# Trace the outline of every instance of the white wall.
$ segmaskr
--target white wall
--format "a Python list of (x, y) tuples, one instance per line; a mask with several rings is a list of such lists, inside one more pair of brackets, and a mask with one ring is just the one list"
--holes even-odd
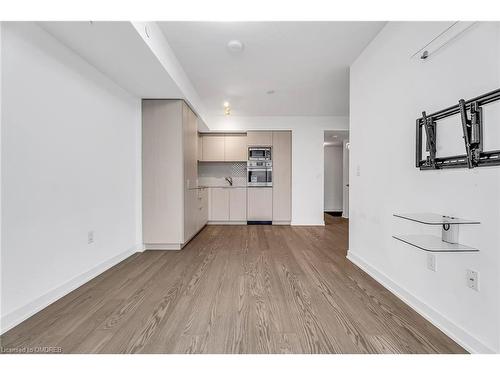
[(342, 146), (325, 145), (324, 150), (324, 211), (342, 211), (343, 207), (343, 150)]
[[(467, 99), (500, 87), (500, 23), (489, 23), (477, 25), (424, 62), (418, 59), (410, 60), (410, 55), (428, 42), (447, 25), (440, 23), (421, 22), (409, 23), (394, 23), (390, 22), (351, 66), (350, 109), (350, 223), (349, 258), (359, 264), (469, 350), (481, 352), (500, 351), (499, 336), (500, 318), (499, 299), (500, 251), (500, 167), (435, 171), (419, 171), (415, 166), (415, 121), (424, 109), (430, 113), (457, 103), (460, 98)], [(405, 224), (391, 216), (398, 212), (434, 212), (481, 220), (480, 226), (461, 228), (461, 243), (479, 247), (480, 252), (476, 254), (437, 254), (437, 273), (426, 270), (426, 253), (390, 238), (394, 233), (401, 230), (418, 232), (428, 229), (416, 224)], [(485, 142), (500, 148), (500, 111), (491, 111), (486, 117)], [(439, 152), (456, 147), (463, 149), (463, 142), (460, 136), (460, 124), (457, 117), (456, 122), (445, 126), (458, 126), (456, 139), (445, 138), (446, 128), (437, 129)], [(469, 267), (480, 272), (480, 292), (474, 291), (466, 287), (466, 271)]]
[[(2, 228), (1, 271), (2, 331), (4, 331), (85, 281), (134, 252), (141, 241), (140, 210), (140, 99), (131, 96), (57, 41), (34, 23), (4, 23), (2, 33), (2, 85), (1, 90), (2, 110)], [(87, 244), (87, 232), (94, 230), (94, 244)]]
[(348, 126), (348, 117), (332, 116), (311, 117), (287, 116), (252, 117), (234, 116), (220, 116), (209, 118), (208, 125), (211, 131), (238, 130), (292, 130), (292, 225), (324, 225), (323, 210), (323, 192), (324, 188), (323, 177), (323, 168), (324, 156), (323, 147), (325, 130), (346, 130)]

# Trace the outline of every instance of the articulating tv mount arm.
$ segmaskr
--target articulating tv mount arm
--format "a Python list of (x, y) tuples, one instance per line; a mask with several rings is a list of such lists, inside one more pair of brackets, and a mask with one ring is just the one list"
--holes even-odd
[[(416, 124), (416, 167), (422, 170), (466, 167), (470, 169), (475, 167), (500, 165), (500, 150), (492, 151), (483, 151), (483, 117), (482, 106), (500, 100), (500, 89), (491, 92), (472, 99), (467, 101), (460, 99), (458, 105), (453, 106), (429, 115), (424, 111), (421, 118), (417, 119)], [(466, 154), (448, 157), (436, 157), (436, 145), (437, 141), (436, 132), (437, 128), (436, 121), (452, 116), (460, 113)], [(426, 140), (426, 151), (430, 154), (422, 161), (422, 128), (425, 128)]]

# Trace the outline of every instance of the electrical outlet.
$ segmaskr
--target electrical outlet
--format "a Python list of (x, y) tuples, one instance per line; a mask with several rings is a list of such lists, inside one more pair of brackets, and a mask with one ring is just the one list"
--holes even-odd
[(436, 257), (435, 254), (427, 254), (427, 268), (432, 271), (436, 273), (437, 267)]
[(472, 289), (478, 291), (479, 291), (479, 273), (476, 271), (468, 269), (467, 272), (467, 286)]
[(94, 231), (89, 231), (88, 234), (88, 244), (90, 244), (94, 243)]

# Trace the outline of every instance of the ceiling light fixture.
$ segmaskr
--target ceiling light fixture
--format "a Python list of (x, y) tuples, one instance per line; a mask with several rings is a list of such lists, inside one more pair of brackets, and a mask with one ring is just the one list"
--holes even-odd
[(226, 115), (230, 115), (231, 110), (229, 102), (225, 101), (223, 104), (224, 110), (224, 114)]
[(237, 40), (232, 40), (227, 43), (227, 48), (230, 52), (235, 53), (239, 53), (243, 51), (244, 47), (243, 43), (241, 41)]

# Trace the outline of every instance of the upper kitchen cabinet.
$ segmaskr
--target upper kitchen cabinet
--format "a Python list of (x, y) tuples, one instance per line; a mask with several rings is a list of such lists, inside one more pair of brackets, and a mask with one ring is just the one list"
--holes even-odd
[(250, 146), (273, 146), (273, 132), (271, 131), (248, 131), (247, 134), (247, 145)]
[(224, 161), (247, 161), (247, 138), (246, 134), (226, 134), (224, 137), (225, 152)]
[(225, 149), (224, 139), (224, 135), (204, 134), (202, 137), (202, 161), (224, 161)]
[(291, 169), (292, 135), (291, 131), (275, 131), (273, 134), (273, 189), (273, 204), (272, 218), (273, 224), (290, 224), (291, 218)]
[(247, 137), (245, 133), (231, 133), (225, 134), (219, 133), (215, 134), (205, 133), (200, 135), (202, 153), (198, 160), (206, 162), (232, 162), (247, 161)]

